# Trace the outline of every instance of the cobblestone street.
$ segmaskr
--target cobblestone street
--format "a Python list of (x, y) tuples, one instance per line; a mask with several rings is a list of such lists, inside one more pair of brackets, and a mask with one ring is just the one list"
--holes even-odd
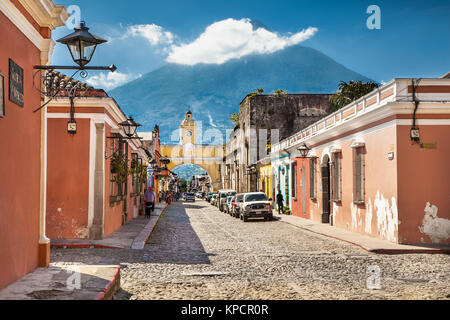
[[(52, 249), (52, 262), (56, 263), (121, 264), (121, 290), (115, 299), (148, 299), (152, 300), (183, 299), (217, 299), (221, 300), (260, 299), (272, 300), (297, 299), (450, 299), (450, 257), (446, 255), (379, 255), (368, 253), (358, 247), (302, 230), (289, 224), (278, 221), (267, 222), (258, 220), (245, 223), (221, 212), (202, 200), (191, 204), (175, 203), (167, 208), (144, 250), (102, 249)], [(379, 266), (382, 273), (382, 290), (367, 290), (366, 285), (368, 266)]]

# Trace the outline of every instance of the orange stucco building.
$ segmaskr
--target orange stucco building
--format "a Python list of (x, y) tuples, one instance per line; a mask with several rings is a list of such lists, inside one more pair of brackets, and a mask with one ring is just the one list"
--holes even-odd
[[(450, 171), (448, 167), (450, 160), (450, 79), (396, 79), (291, 137), (274, 146), (272, 157), (272, 170), (275, 174), (274, 179), (278, 179), (281, 171), (289, 176), (290, 205), (293, 215), (325, 223), (341, 228), (402, 244), (450, 244)], [(305, 143), (310, 149), (309, 158), (301, 158), (298, 149)], [(413, 118), (421, 136), (415, 140), (411, 138)]]
[(109, 235), (122, 226), (138, 216), (142, 209), (142, 202), (146, 184), (146, 173), (149, 158), (142, 147), (142, 142), (136, 139), (128, 140), (120, 124), (128, 119), (115, 101), (102, 90), (95, 89), (84, 84), (84, 90), (74, 99), (77, 130), (75, 134), (69, 133), (67, 128), (70, 117), (70, 99), (65, 96), (59, 96), (48, 104), (47, 124), (48, 128), (48, 137), (47, 156), (48, 160), (47, 181), (47, 236), (51, 239), (100, 239)]
[(43, 267), (49, 264), (50, 245), (45, 230), (45, 172), (46, 168), (45, 147), (45, 108), (37, 112), (33, 111), (41, 106), (43, 97), (33, 86), (33, 66), (49, 64), (54, 45), (50, 33), (57, 27), (62, 26), (68, 17), (65, 7), (55, 5), (52, 0), (0, 0), (0, 86), (0, 135), (7, 138), (0, 139), (0, 182), (0, 253), (1, 268), (0, 277), (0, 290), (39, 266)]

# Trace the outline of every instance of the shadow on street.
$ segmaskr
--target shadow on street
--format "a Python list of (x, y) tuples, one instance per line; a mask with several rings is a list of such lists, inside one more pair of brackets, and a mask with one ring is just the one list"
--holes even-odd
[(186, 212), (186, 209), (201, 209), (201, 206), (184, 204), (180, 202), (176, 202), (169, 206), (161, 219), (142, 253), (146, 255), (145, 262), (149, 263), (170, 264), (188, 264), (192, 265), (199, 264), (211, 264), (209, 257), (211, 255), (206, 252), (198, 236), (192, 227), (189, 217)]

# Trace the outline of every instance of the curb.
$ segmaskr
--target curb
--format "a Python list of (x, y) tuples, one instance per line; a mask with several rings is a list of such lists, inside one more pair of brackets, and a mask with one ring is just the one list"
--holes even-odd
[(115, 294), (120, 288), (120, 266), (118, 266), (117, 269), (116, 273), (114, 277), (101, 293), (99, 293), (95, 299), (96, 300), (113, 300), (113, 298)]
[(368, 248), (360, 244), (340, 238), (326, 234), (302, 227), (296, 225), (282, 220), (280, 221), (294, 226), (307, 231), (320, 235), (330, 238), (348, 243), (358, 247), (370, 253), (379, 254), (388, 254), (392, 255), (401, 254), (450, 254), (450, 250), (446, 249), (374, 249)]
[(84, 248), (82, 249), (91, 248), (97, 248), (116, 249), (124, 249), (121, 247), (104, 245), (92, 244), (51, 244), (50, 248), (54, 248), (73, 249), (79, 249)]
[(156, 221), (152, 227), (145, 236), (145, 238), (143, 237), (137, 241), (136, 241), (146, 229), (145, 227), (141, 232), (134, 240), (131, 246), (131, 249), (136, 250), (143, 250), (146, 244), (151, 236), (153, 232), (156, 228), (161, 218), (165, 212), (165, 211), (169, 205), (167, 205), (161, 209), (161, 213), (159, 214), (157, 219)]
[(147, 243), (153, 232), (156, 228), (161, 218), (165, 212), (165, 211), (169, 206), (170, 205), (166, 205), (161, 211), (161, 212), (154, 226), (146, 238), (145, 243)]

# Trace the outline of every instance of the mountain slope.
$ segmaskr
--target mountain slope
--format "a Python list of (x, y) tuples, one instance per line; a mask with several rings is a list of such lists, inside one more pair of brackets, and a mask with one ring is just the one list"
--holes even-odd
[(199, 64), (192, 66), (173, 64), (168, 64), (133, 81), (111, 91), (110, 96), (114, 97), (127, 114), (133, 115), (137, 121), (143, 124), (143, 131), (151, 131), (156, 123), (160, 126), (162, 142), (171, 142), (171, 134), (176, 140), (177, 132), (173, 133), (183, 119), (189, 104), (195, 120), (202, 120), (204, 130), (217, 127), (220, 131), (233, 126), (229, 119), (231, 113), (239, 111), (239, 103), (249, 93), (259, 88), (264, 88), (266, 93), (270, 93), (277, 89), (286, 90), (290, 93), (332, 93), (336, 91), (340, 81), (358, 80), (369, 81), (369, 79), (348, 69), (317, 50), (300, 46), (293, 46), (272, 54), (247, 56), (240, 59), (231, 60), (221, 65), (209, 64)]

